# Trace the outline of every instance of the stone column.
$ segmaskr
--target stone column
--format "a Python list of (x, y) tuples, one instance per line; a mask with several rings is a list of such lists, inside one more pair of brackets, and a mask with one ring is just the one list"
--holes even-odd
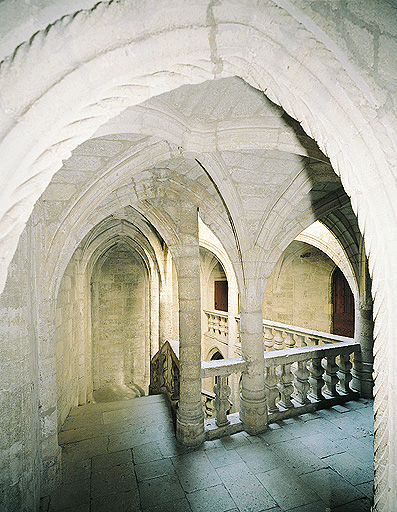
[(228, 353), (227, 357), (234, 357), (235, 355), (236, 346), (238, 342), (238, 327), (236, 317), (238, 314), (238, 288), (235, 279), (229, 279), (228, 282)]
[(201, 304), (199, 242), (198, 235), (198, 216), (197, 207), (191, 204), (182, 203), (178, 205), (178, 236), (180, 243), (172, 249), (177, 272), (178, 282), (179, 310), (179, 349), (180, 371), (180, 398), (176, 424), (176, 434), (179, 442), (187, 446), (199, 446), (204, 440), (204, 417), (201, 399)]
[(255, 434), (266, 430), (267, 426), (267, 410), (264, 380), (264, 355), (263, 332), (263, 319), (261, 298), (253, 296), (249, 301), (242, 301), (240, 308), (240, 330), (242, 353), (243, 358), (249, 363), (249, 368), (247, 372), (243, 373), (242, 382), (242, 390), (240, 400), (240, 418), (243, 423), (245, 431), (251, 434)]
[(159, 306), (160, 310), (159, 317), (159, 345), (160, 347), (167, 341), (174, 339), (172, 335), (173, 333), (172, 323), (173, 317), (172, 284), (172, 259), (166, 247), (163, 257), (163, 274), (164, 278), (161, 283), (160, 292), (160, 297)]
[(373, 398), (373, 347), (374, 343), (373, 336), (373, 305), (371, 291), (371, 280), (369, 275), (368, 266), (363, 244), (362, 243), (361, 254), (361, 273), (359, 283), (359, 298), (357, 302), (355, 321), (355, 339), (360, 343), (361, 349), (361, 354), (355, 358), (355, 362), (353, 370), (353, 378), (351, 386), (353, 390), (359, 391), (362, 397), (369, 398)]
[(373, 398), (373, 342), (373, 320), (372, 301), (363, 301), (359, 300), (358, 307), (356, 311), (355, 339), (360, 343), (361, 349), (361, 354), (355, 360), (353, 371), (352, 389), (359, 391), (363, 398)]

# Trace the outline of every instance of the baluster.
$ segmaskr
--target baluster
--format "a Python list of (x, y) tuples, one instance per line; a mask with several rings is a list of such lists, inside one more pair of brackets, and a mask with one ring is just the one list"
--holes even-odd
[(220, 319), (218, 315), (214, 315), (214, 333), (216, 334), (220, 334)]
[(171, 393), (172, 391), (171, 398), (173, 400), (179, 400), (180, 396), (180, 390), (179, 392), (180, 384), (180, 374), (178, 366), (176, 362), (172, 360), (171, 371)]
[(274, 342), (274, 348), (275, 350), (279, 350), (284, 348), (284, 339), (282, 335), (283, 330), (275, 329)]
[(226, 325), (227, 319), (223, 317), (221, 317), (221, 332), (222, 336), (226, 336)]
[(295, 341), (293, 333), (286, 331), (284, 332), (285, 336), (284, 341), (286, 349), (287, 348), (293, 348), (295, 345)]
[(305, 336), (300, 334), (295, 334), (296, 339), (297, 341), (296, 345), (299, 347), (305, 346), (307, 345), (305, 341)]
[(325, 372), (324, 381), (326, 385), (326, 389), (323, 393), (330, 397), (335, 397), (339, 395), (336, 390), (336, 386), (338, 382), (338, 378), (337, 373), (338, 367), (335, 362), (335, 356), (330, 356), (325, 358), (324, 368)]
[(269, 326), (264, 326), (264, 334), (263, 336), (264, 340), (264, 344), (266, 348), (266, 351), (271, 351), (273, 347), (274, 341), (274, 336), (272, 330), (273, 329)]
[(337, 364), (339, 368), (337, 375), (339, 379), (339, 388), (343, 394), (347, 394), (352, 392), (350, 385), (350, 381), (352, 380), (352, 376), (351, 372), (352, 364), (350, 361), (350, 354), (342, 354), (337, 357)]
[(225, 337), (228, 337), (228, 317), (224, 318), (224, 333)]
[(208, 419), (213, 417), (213, 400), (210, 396), (206, 395), (202, 395), (203, 406), (205, 417), (205, 419)]
[(311, 363), (309, 367), (310, 376), (309, 380), (310, 390), (309, 397), (317, 401), (323, 400), (324, 398), (322, 394), (322, 389), (324, 385), (324, 381), (322, 377), (324, 369), (321, 364), (321, 358), (312, 358)]
[(207, 314), (208, 322), (208, 331), (212, 333), (214, 329), (213, 315), (211, 314)]
[(231, 393), (231, 389), (227, 383), (227, 376), (218, 376), (217, 385), (216, 383), (213, 389), (215, 394), (214, 407), (216, 411), (216, 425), (219, 427), (225, 426), (230, 423), (227, 417), (227, 412), (231, 409), (232, 404), (229, 399)]
[(280, 401), (277, 403), (282, 407), (287, 409), (294, 407), (293, 403), (291, 401), (291, 396), (294, 389), (292, 384), (294, 379), (291, 370), (291, 363), (287, 364), (280, 365), (280, 369), (277, 374), (279, 378), (279, 382), (278, 387), (280, 394)]
[(298, 361), (297, 367), (294, 373), (296, 378), (295, 383), (295, 391), (296, 389), (295, 399), (299, 404), (304, 405), (310, 402), (310, 401), (307, 395), (310, 387), (308, 379), (310, 375), (310, 373), (307, 368), (307, 361)]
[(279, 399), (279, 393), (277, 385), (276, 367), (272, 366), (266, 368), (265, 379), (265, 386), (267, 402), (268, 409), (269, 413), (278, 412), (279, 410), (275, 402)]

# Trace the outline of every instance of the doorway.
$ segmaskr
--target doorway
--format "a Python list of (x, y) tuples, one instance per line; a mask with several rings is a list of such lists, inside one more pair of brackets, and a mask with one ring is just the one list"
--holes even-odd
[(345, 277), (339, 267), (336, 267), (332, 277), (332, 306), (333, 310), (332, 321), (332, 333), (338, 335), (354, 338), (355, 309), (354, 302), (354, 296)]
[(227, 312), (228, 310), (228, 281), (214, 281), (214, 308), (215, 310)]

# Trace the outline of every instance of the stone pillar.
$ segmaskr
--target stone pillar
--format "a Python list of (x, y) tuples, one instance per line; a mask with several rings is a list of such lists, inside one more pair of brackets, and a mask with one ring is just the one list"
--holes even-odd
[(359, 300), (358, 308), (356, 310), (355, 339), (360, 343), (361, 349), (361, 354), (355, 360), (353, 371), (352, 389), (359, 391), (362, 397), (369, 398), (373, 398), (373, 342), (373, 320), (372, 301), (363, 301)]
[(247, 372), (243, 373), (242, 382), (242, 390), (240, 400), (240, 418), (243, 423), (244, 430), (252, 435), (266, 430), (267, 426), (267, 409), (265, 392), (264, 371), (263, 317), (262, 312), (262, 305), (259, 296), (256, 301), (253, 297), (247, 304), (241, 304), (240, 311), (240, 330), (242, 353), (243, 358), (250, 364)]
[(173, 317), (172, 284), (172, 258), (168, 251), (168, 248), (165, 248), (163, 257), (164, 265), (163, 274), (164, 278), (161, 282), (160, 292), (159, 313), (159, 343), (160, 347), (167, 341), (174, 339), (173, 334)]
[(374, 343), (373, 336), (373, 306), (371, 292), (371, 280), (369, 274), (368, 267), (363, 245), (362, 243), (361, 254), (361, 273), (359, 283), (359, 298), (357, 302), (355, 321), (355, 340), (359, 342), (361, 347), (361, 354), (355, 358), (355, 362), (353, 370), (353, 378), (351, 386), (353, 390), (359, 391), (362, 397), (369, 398), (373, 398), (373, 347)]
[(235, 279), (229, 279), (228, 282), (228, 350), (227, 357), (231, 358), (235, 356), (236, 346), (238, 343), (238, 327), (236, 317), (238, 314), (238, 288)]
[(201, 311), (200, 266), (198, 228), (198, 216), (197, 207), (191, 204), (182, 203), (178, 205), (178, 236), (180, 243), (173, 248), (174, 258), (178, 279), (179, 313), (179, 349), (180, 371), (180, 396), (179, 407), (177, 412), (176, 431), (177, 438), (180, 443), (187, 446), (199, 446), (204, 440), (204, 416), (201, 399)]

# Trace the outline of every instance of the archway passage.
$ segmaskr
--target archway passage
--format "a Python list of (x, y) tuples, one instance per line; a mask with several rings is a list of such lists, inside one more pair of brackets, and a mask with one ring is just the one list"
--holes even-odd
[(333, 314), (332, 333), (343, 336), (354, 337), (354, 317), (355, 313), (354, 302), (354, 297), (348, 283), (341, 270), (337, 266), (332, 277), (332, 296)]
[(146, 284), (145, 270), (140, 260), (126, 244), (119, 243), (104, 254), (97, 262), (91, 283), (93, 363), (93, 382), (94, 398), (100, 390), (115, 389), (126, 386), (136, 391), (137, 395), (142, 394), (138, 391), (147, 387), (146, 362), (147, 341)]

